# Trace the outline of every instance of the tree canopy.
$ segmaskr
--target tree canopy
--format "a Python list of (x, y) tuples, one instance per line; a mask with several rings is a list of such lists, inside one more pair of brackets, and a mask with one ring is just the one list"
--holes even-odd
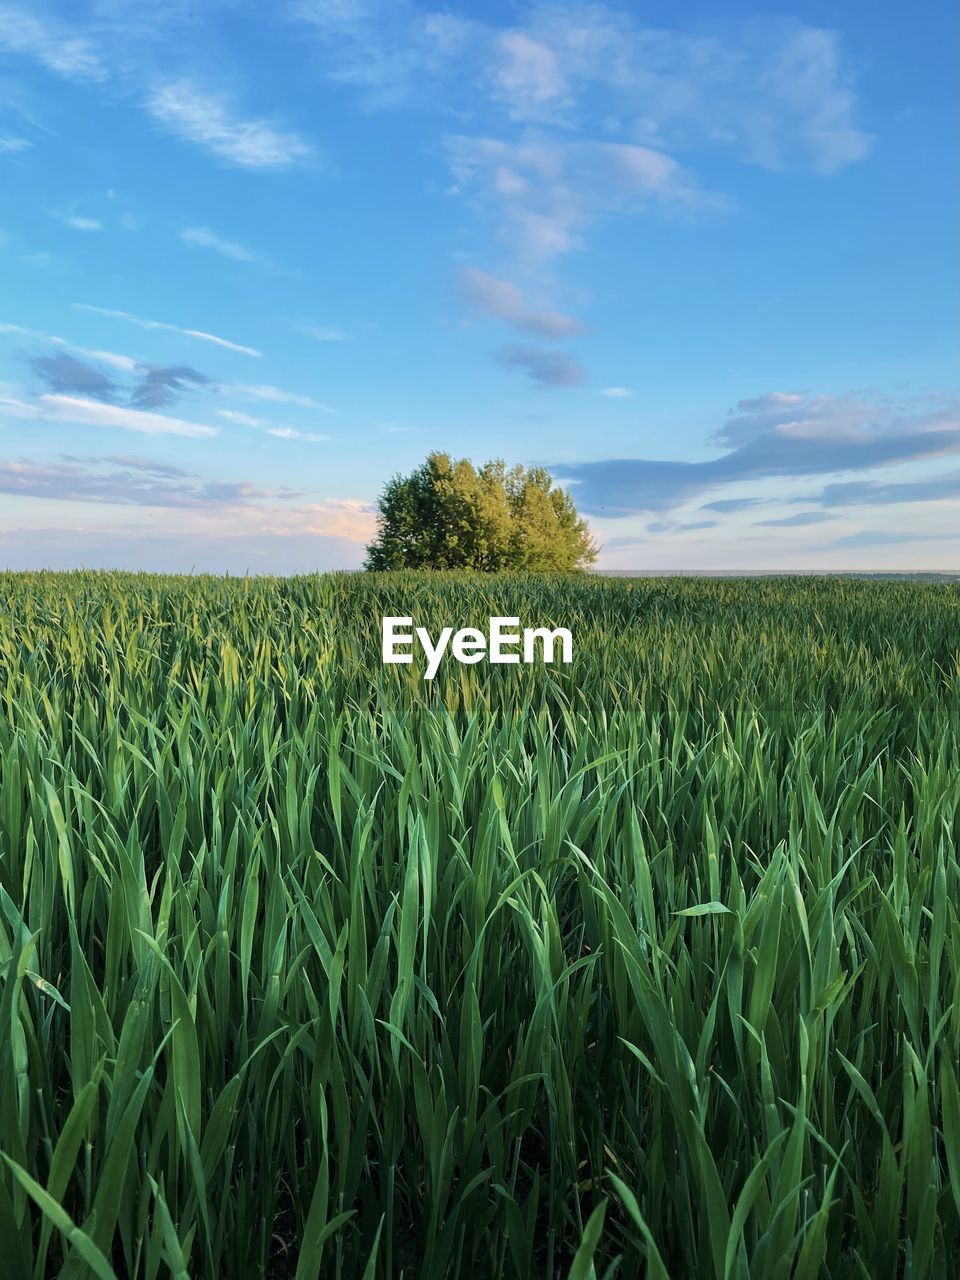
[(407, 476), (395, 476), (387, 483), (379, 499), (378, 533), (367, 549), (366, 568), (370, 570), (466, 568), (481, 571), (516, 570), (539, 571), (571, 571), (594, 562), (598, 549), (568, 492), (556, 486), (545, 468), (506, 467), (502, 460), (489, 461), (478, 469), (467, 459), (454, 459), (442, 452), (432, 452), (421, 466)]

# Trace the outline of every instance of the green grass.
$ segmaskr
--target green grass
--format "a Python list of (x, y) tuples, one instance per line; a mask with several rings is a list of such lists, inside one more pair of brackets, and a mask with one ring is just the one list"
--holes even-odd
[[(960, 586), (832, 580), (639, 580), (330, 576), (282, 581), (0, 574), (0, 1269), (5, 1280), (33, 1277), (461, 1277), (952, 1278), (960, 1255)], [(444, 667), (431, 685), (414, 668), (379, 665), (381, 614), (413, 614), (433, 631), (503, 613), (573, 629), (572, 667)]]

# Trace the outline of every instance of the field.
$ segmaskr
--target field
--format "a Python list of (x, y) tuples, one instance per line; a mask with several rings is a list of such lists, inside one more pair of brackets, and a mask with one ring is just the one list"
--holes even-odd
[[(47, 1277), (283, 1277), (723, 1280), (954, 1277), (960, 1257), (960, 585), (813, 579), (613, 580), (332, 575), (288, 580), (0, 574), (0, 1269), (5, 1280)], [(573, 630), (572, 667), (442, 666), (436, 681), (380, 662), (380, 615), (409, 614), (431, 629), (480, 623), (498, 612)]]

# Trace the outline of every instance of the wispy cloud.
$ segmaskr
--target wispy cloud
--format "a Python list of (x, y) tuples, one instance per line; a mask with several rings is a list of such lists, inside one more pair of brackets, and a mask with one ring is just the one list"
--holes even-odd
[(270, 424), (269, 420), (256, 417), (239, 411), (223, 409), (215, 410), (219, 416), (234, 424), (254, 428), (267, 428)]
[(464, 55), (470, 54), (475, 36), (483, 31), (481, 25), (438, 11), (425, 12), (409, 0), (291, 0), (285, 8), (290, 17), (313, 35), (324, 62), (326, 73), (333, 82), (352, 88), (358, 95), (362, 108), (373, 111), (429, 102), (432, 89), (445, 81)]
[(337, 411), (330, 406), (305, 395), (291, 392), (269, 384), (224, 384), (222, 391), (269, 402), (294, 405), (319, 411), (328, 414), (333, 414)]
[[(892, 504), (926, 503), (931, 502), (951, 502), (960, 503), (960, 471), (955, 470), (935, 476), (906, 481), (859, 481), (839, 482), (827, 485), (818, 496), (818, 500), (824, 507), (837, 508), (857, 505), (862, 506), (884, 506)], [(960, 512), (958, 512), (957, 527), (960, 528)]]
[(829, 514), (819, 511), (801, 511), (789, 516), (769, 519), (754, 522), (757, 527), (783, 527), (787, 528), (809, 526), (827, 521), (832, 518)]
[(101, 349), (83, 347), (58, 337), (53, 336), (46, 339), (54, 345), (66, 347), (80, 355), (126, 372), (132, 372), (141, 362), (135, 358), (124, 354)]
[(238, 353), (256, 357), (261, 357), (262, 353), (252, 347), (241, 345), (205, 331), (182, 327), (171, 323), (142, 318), (126, 311), (104, 308), (93, 304), (73, 303), (75, 309), (93, 313), (109, 318), (120, 319), (148, 330), (161, 330), (173, 332), (218, 346)]
[(0, 135), (0, 155), (10, 155), (20, 153), (30, 148), (33, 144), (28, 140), (21, 137), (8, 135)]
[(99, 52), (91, 41), (73, 35), (60, 24), (27, 9), (0, 3), (0, 47), (12, 53), (25, 55), (32, 58), (53, 73), (66, 79), (84, 81), (105, 79), (107, 73)]
[(570, 101), (570, 82), (562, 66), (562, 54), (550, 44), (522, 30), (505, 30), (495, 37), (488, 66), (487, 77), (494, 95), (501, 100), (512, 118), (525, 121), (536, 120), (554, 116), (559, 106)]
[[(138, 16), (133, 5), (118, 6), (112, 13), (110, 4), (98, 3), (86, 24), (97, 32), (99, 44), (50, 16), (0, 2), (0, 50), (29, 57), (60, 77), (72, 81), (110, 82), (111, 91), (134, 99), (163, 130), (201, 147), (229, 164), (256, 169), (283, 169), (307, 161), (314, 153), (310, 144), (293, 131), (279, 127), (268, 120), (237, 113), (225, 94), (187, 79), (156, 79), (156, 68), (167, 43), (174, 26), (161, 38), (161, 31), (172, 16), (156, 5)], [(174, 25), (183, 14), (172, 14)], [(203, 14), (190, 15), (202, 23)], [(75, 223), (94, 221), (77, 217)], [(180, 4), (166, 7), (179, 12)], [(153, 84), (145, 94), (143, 84)]]
[(613, 386), (602, 389), (600, 393), (604, 396), (610, 398), (632, 398), (634, 394), (633, 390), (629, 388), (620, 386)]
[(741, 497), (737, 498), (716, 500), (704, 504), (701, 510), (708, 511), (714, 511), (724, 514), (733, 514), (762, 504), (763, 500), (757, 497)]
[(78, 355), (130, 372), (140, 363), (136, 358), (123, 354), (100, 349), (91, 349), (57, 336), (47, 334), (41, 331), (10, 323), (0, 323), (0, 333), (12, 333), (39, 340), (74, 352)]
[(307, 324), (300, 327), (300, 331), (306, 336), (320, 342), (339, 342), (346, 341), (350, 335), (343, 330), (335, 326)]
[[(733, 203), (699, 176), (718, 155), (771, 169), (808, 169), (829, 174), (866, 156), (873, 140), (860, 126), (853, 73), (838, 32), (787, 19), (733, 21), (708, 33), (684, 23), (648, 27), (630, 6), (555, 0), (513, 8), (500, 19), (469, 19), (420, 7), (406, 0), (293, 0), (285, 11), (312, 36), (323, 68), (331, 81), (354, 90), (368, 111), (444, 104), (448, 115), (469, 124), (443, 141), (453, 180), (447, 193), (483, 216), (493, 212), (500, 242), (526, 273), (544, 285), (557, 258), (586, 246), (595, 224), (612, 217), (731, 209)], [(566, 322), (549, 302), (535, 307), (511, 292), (516, 286), (478, 272), (461, 283), (467, 304), (542, 336), (560, 336)], [(483, 120), (482, 130), (468, 128), (472, 120)]]
[(181, 240), (190, 247), (197, 247), (210, 249), (224, 257), (236, 262), (251, 263), (258, 261), (259, 255), (249, 247), (223, 237), (208, 227), (187, 227), (181, 230), (180, 235)]
[(587, 376), (586, 371), (574, 358), (563, 352), (546, 350), (520, 345), (511, 345), (498, 352), (498, 358), (504, 365), (524, 371), (540, 388), (557, 388), (574, 386), (582, 382)]
[(267, 428), (267, 434), (280, 439), (289, 440), (298, 440), (315, 443), (326, 443), (332, 439), (329, 435), (301, 431), (290, 427), (279, 426)]
[(585, 326), (574, 317), (555, 311), (538, 309), (528, 303), (517, 285), (475, 268), (464, 268), (459, 272), (458, 287), (460, 299), (472, 310), (498, 318), (524, 331), (550, 338), (565, 338), (583, 332)]
[(839, 33), (790, 19), (746, 20), (711, 34), (678, 26), (648, 26), (626, 6), (555, 2), (535, 4), (502, 25), (423, 11), (403, 0), (297, 0), (287, 11), (314, 34), (329, 78), (355, 88), (366, 108), (383, 109), (427, 101), (440, 84), (454, 105), (472, 109), (479, 95), (489, 118), (520, 126), (557, 126), (584, 134), (600, 123), (635, 142), (663, 149), (730, 151), (739, 159), (770, 168), (801, 164), (827, 173), (856, 161), (868, 152), (873, 140), (860, 126), (854, 79)]
[(50, 211), (51, 215), (64, 225), (73, 230), (84, 232), (98, 232), (103, 230), (104, 223), (98, 219), (76, 213), (75, 206), (71, 205), (64, 209), (55, 209)]
[(279, 130), (264, 120), (236, 118), (223, 96), (201, 89), (188, 80), (177, 80), (157, 87), (146, 99), (146, 109), (157, 122), (171, 133), (206, 149), (225, 161), (238, 166), (261, 169), (287, 168), (302, 162), (311, 156), (312, 148), (295, 133)]
[(832, 548), (859, 548), (919, 542), (960, 542), (960, 534), (944, 531), (937, 533), (883, 530), (864, 530), (853, 534), (841, 536), (833, 540), (827, 545)]
[(602, 216), (635, 211), (652, 204), (687, 208), (721, 204), (718, 197), (700, 189), (691, 175), (669, 155), (649, 147), (623, 143), (529, 136), (519, 141), (504, 141), (496, 138), (456, 135), (446, 138), (447, 151), (456, 183), (455, 191), (475, 197), (499, 211), (501, 240), (525, 262), (544, 262), (582, 246), (584, 231)]
[(328, 442), (332, 438), (328, 435), (304, 431), (288, 426), (276, 425), (269, 420), (250, 415), (236, 410), (218, 409), (217, 414), (226, 420), (236, 425), (260, 429), (264, 430), (267, 434), (276, 438), (287, 440), (300, 440), (317, 443)]

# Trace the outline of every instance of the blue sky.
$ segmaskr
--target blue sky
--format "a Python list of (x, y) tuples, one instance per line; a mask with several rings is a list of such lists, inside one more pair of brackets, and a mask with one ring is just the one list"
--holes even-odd
[(960, 568), (960, 407), (955, 96), (960, 19), (948, 3), (926, 4), (918, 18), (889, 3), (752, 5), (434, 4), (403, 0), (151, 1), (0, 3), (0, 565), (286, 572), (359, 565), (383, 481), (418, 464), (429, 450), (547, 465), (572, 491), (603, 547), (600, 565), (623, 568)]

